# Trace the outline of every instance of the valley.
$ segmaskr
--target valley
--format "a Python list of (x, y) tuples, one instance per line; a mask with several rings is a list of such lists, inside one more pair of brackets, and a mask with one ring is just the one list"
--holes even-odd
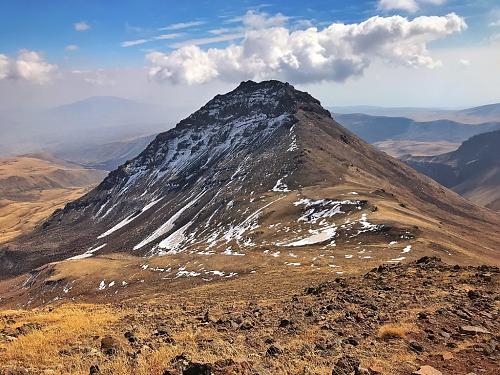
[(46, 154), (39, 154), (0, 159), (0, 243), (8, 241), (21, 234), (32, 230), (37, 224), (45, 219), (55, 210), (62, 207), (68, 202), (75, 200), (87, 192), (104, 177), (105, 172), (89, 169), (85, 169), (77, 165), (62, 161)]
[(398, 140), (387, 140), (385, 141), (376, 142), (372, 144), (379, 149), (396, 158), (400, 158), (407, 155), (418, 156), (432, 156), (456, 150), (461, 144), (445, 141), (420, 141)]
[(406, 156), (401, 159), (422, 173), (429, 176), (479, 205), (484, 206), (496, 211), (500, 210), (500, 131), (495, 131), (474, 136), (467, 140), (455, 151), (432, 156)]

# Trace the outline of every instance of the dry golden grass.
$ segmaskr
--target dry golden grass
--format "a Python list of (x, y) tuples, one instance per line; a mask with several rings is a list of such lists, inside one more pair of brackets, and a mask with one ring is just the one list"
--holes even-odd
[(78, 165), (66, 162), (47, 155), (27, 155), (8, 158), (0, 158), (0, 193), (11, 196), (18, 194), (27, 193), (34, 191), (50, 189), (54, 188), (81, 187), (91, 185), (99, 182), (106, 173), (102, 171), (84, 168)]
[(0, 158), (0, 243), (8, 241), (17, 236), (30, 230), (38, 223), (50, 215), (55, 209), (63, 207), (67, 203), (80, 197), (104, 177), (105, 172), (85, 168), (45, 155), (37, 155), (6, 158)]
[(23, 201), (9, 200), (6, 199), (0, 200), (0, 243), (5, 242), (15, 237), (32, 229), (37, 224), (46, 218), (58, 208), (62, 208), (65, 204), (78, 198), (87, 192), (89, 188), (69, 188), (65, 189), (57, 189), (43, 190), (38, 193), (31, 196), (31, 198)]
[[(123, 356), (115, 357), (99, 366), (102, 372), (108, 374), (116, 374), (123, 375), (132, 373), (136, 375), (161, 375), (165, 369), (171, 367), (170, 362), (172, 358), (181, 354), (185, 354), (195, 362), (215, 362), (223, 358), (230, 358), (236, 361), (247, 361), (252, 357), (252, 353), (248, 351), (248, 346), (245, 345), (245, 339), (243, 336), (231, 343), (227, 341), (223, 335), (215, 329), (205, 328), (203, 330), (190, 327), (182, 331), (173, 335), (176, 345), (166, 345), (139, 357), (137, 362), (130, 362)], [(199, 344), (204, 342), (207, 343), (206, 346)]]
[(384, 340), (399, 339), (404, 339), (409, 333), (413, 333), (418, 332), (417, 326), (413, 323), (391, 323), (380, 326), (378, 330), (378, 337)]
[(38, 330), (34, 330), (25, 335), (20, 335), (15, 341), (0, 343), (0, 363), (4, 365), (28, 365), (38, 368), (53, 368), (55, 363), (59, 365), (61, 373), (73, 373), (88, 372), (88, 368), (82, 358), (77, 358), (83, 355), (82, 353), (64, 356), (59, 355), (60, 350), (79, 344), (89, 344), (94, 336), (101, 336), (105, 334), (109, 325), (119, 319), (119, 315), (105, 306), (87, 305), (73, 305), (69, 304), (51, 309), (44, 309), (28, 311), (8, 311), (0, 312), (0, 317), (14, 319), (16, 323), (10, 328), (15, 328), (27, 323), (37, 323), (42, 327)]

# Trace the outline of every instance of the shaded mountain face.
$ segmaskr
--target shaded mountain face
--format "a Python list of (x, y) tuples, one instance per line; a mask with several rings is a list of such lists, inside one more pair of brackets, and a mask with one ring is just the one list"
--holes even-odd
[[(3, 249), (0, 264), (4, 275), (18, 274), (49, 262), (70, 258), (78, 259), (119, 252), (140, 256), (191, 257), (189, 261), (199, 264), (200, 259), (241, 259), (244, 264), (268, 264), (264, 257), (279, 257), (281, 252), (304, 251), (304, 256), (319, 257), (321, 251), (332, 251), (338, 246), (355, 252), (362, 242), (374, 247), (415, 239), (455, 254), (496, 259), (492, 250), (498, 242), (492, 231), (499, 219), (487, 211), (478, 216), (478, 208), (396, 160), (375, 149), (336, 123), (315, 98), (279, 81), (252, 82), (248, 80), (227, 94), (217, 96), (174, 128), (157, 136), (143, 152), (114, 171), (94, 190), (56, 212), (34, 232), (19, 238)], [(466, 249), (464, 223), (468, 225), (471, 235), (484, 230), (483, 241), (472, 254)], [(366, 262), (388, 257), (385, 251), (374, 256), (356, 256)], [(179, 266), (178, 277), (186, 276), (186, 264)], [(191, 277), (201, 275), (200, 270), (190, 272)], [(398, 262), (405, 258), (400, 256), (391, 261)], [(404, 255), (411, 250), (405, 246)], [(220, 260), (219, 266), (228, 260)]]
[(406, 156), (402, 159), (411, 166), (449, 188), (479, 204), (495, 210), (500, 210), (500, 131), (495, 131), (474, 136), (466, 141), (455, 151), (431, 157)]

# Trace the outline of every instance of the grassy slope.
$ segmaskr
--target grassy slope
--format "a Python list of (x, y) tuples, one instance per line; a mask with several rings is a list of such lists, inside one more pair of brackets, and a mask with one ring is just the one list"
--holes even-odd
[(68, 202), (76, 199), (86, 192), (103, 178), (104, 172), (91, 169), (85, 169), (77, 165), (58, 160), (47, 155), (27, 155), (18, 157), (0, 158), (0, 243), (5, 242), (31, 229), (38, 223), (50, 215), (55, 209), (60, 208)]

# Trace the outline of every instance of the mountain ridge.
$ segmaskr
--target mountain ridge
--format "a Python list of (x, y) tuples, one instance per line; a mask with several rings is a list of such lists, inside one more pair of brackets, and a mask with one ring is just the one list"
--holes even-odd
[(500, 122), (482, 123), (473, 125), (461, 123), (456, 121), (444, 119), (421, 122), (405, 117), (374, 116), (358, 113), (351, 114), (335, 114), (334, 117), (344, 126), (365, 140), (371, 143), (392, 140), (433, 141), (462, 142), (474, 135), (500, 129)]
[(500, 122), (500, 103), (492, 103), (490, 104), (477, 106), (457, 109), (439, 108), (413, 107), (390, 107), (368, 106), (341, 106), (332, 108), (332, 112), (341, 114), (360, 113), (376, 116), (407, 117), (420, 122), (425, 122), (439, 120), (451, 120), (472, 125), (487, 122)]
[[(253, 82), (248, 80), (226, 95), (218, 95), (171, 130), (158, 135), (143, 152), (114, 171), (94, 190), (56, 212), (37, 230), (7, 245), (0, 260), (5, 275), (19, 274), (41, 265), (87, 254), (91, 257), (115, 253), (126, 253), (141, 256), (163, 255), (167, 259), (202, 258), (223, 259), (236, 255), (262, 262), (268, 254), (293, 249), (314, 253), (323, 249), (351, 249), (353, 237), (377, 246), (391, 239), (418, 240), (422, 251), (445, 248), (460, 259), (496, 259), (494, 248), (499, 239), (486, 232), (498, 223), (498, 217), (473, 205), (398, 161), (375, 149), (336, 123), (316, 99), (286, 83), (275, 81)], [(468, 236), (479, 231), (485, 232), (483, 242), (473, 253), (468, 248)], [(379, 260), (383, 252), (365, 259)], [(463, 222), (469, 223), (470, 230), (463, 232)]]

